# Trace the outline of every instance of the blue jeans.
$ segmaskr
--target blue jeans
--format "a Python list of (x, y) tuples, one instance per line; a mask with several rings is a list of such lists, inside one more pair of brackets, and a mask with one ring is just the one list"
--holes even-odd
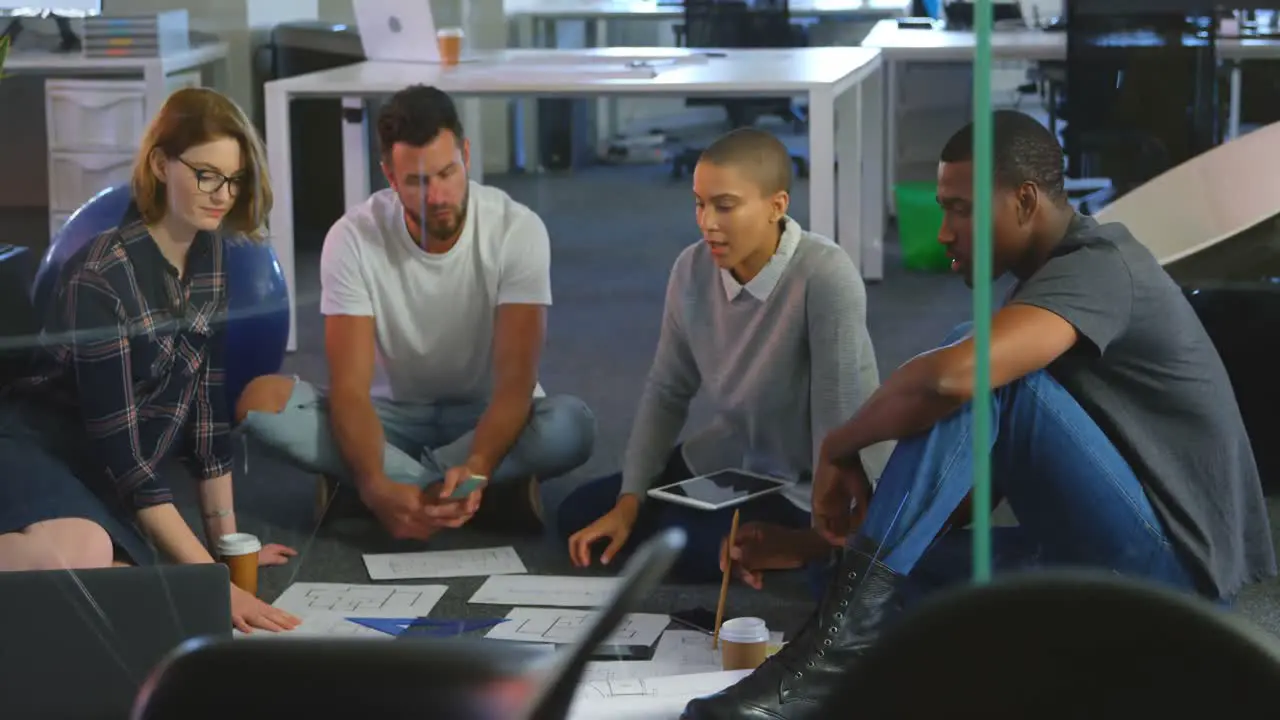
[[(469, 456), (475, 427), (486, 408), (485, 404), (408, 403), (374, 399), (374, 406), (385, 433), (384, 472), (392, 481), (424, 487), (440, 481), (448, 468), (464, 464)], [(535, 398), (527, 426), (489, 479), (494, 484), (535, 477), (540, 481), (567, 473), (586, 462), (592, 454), (595, 435), (595, 416), (581, 400), (570, 396)], [(309, 471), (336, 479), (347, 479), (348, 472), (330, 432), (328, 402), (318, 389), (306, 382), (297, 379), (285, 409), (279, 413), (250, 412), (241, 426), (243, 430), (293, 463)]]
[[(1114, 445), (1072, 396), (1045, 371), (1038, 371), (993, 392), (991, 465), (993, 494), (1006, 499), (1021, 525), (1015, 528), (997, 528), (993, 535), (993, 572), (1051, 565), (1103, 569), (1187, 591), (1202, 592), (1209, 586), (1198, 582), (1169, 539), (1140, 482)], [(948, 533), (939, 537), (948, 518), (972, 489), (972, 405), (967, 405), (926, 432), (899, 442), (883, 474), (858, 534), (880, 546), (880, 561), (895, 571), (940, 586), (964, 581), (969, 575), (969, 533)], [(959, 328), (947, 342), (963, 336)]]
[[(680, 582), (699, 583), (720, 581), (722, 575), (719, 563), (721, 544), (730, 532), (734, 510), (706, 511), (648, 498), (643, 504), (623, 552), (611, 564), (617, 566), (626, 556), (627, 550), (634, 548), (659, 531), (672, 527), (681, 527), (687, 534), (686, 547), (672, 569), (672, 578)], [(548, 526), (554, 533), (553, 540), (567, 547), (568, 538), (614, 508), (621, 488), (621, 474), (614, 474), (566, 488), (564, 492), (556, 492), (558, 484), (552, 483), (542, 485), (542, 502)], [(778, 494), (772, 494), (738, 506), (740, 523), (761, 522), (796, 528), (811, 527), (811, 515)], [(687, 479), (693, 475), (683, 460), (681, 449), (678, 445), (669, 456), (667, 465), (654, 487)], [(605, 548), (603, 543), (596, 550), (597, 554)]]

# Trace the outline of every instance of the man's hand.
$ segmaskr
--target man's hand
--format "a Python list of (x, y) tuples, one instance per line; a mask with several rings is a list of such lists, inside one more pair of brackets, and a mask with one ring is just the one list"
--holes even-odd
[(803, 567), (806, 563), (824, 556), (830, 549), (831, 545), (813, 529), (795, 529), (769, 523), (751, 522), (740, 527), (734, 539), (734, 547), (728, 547), (728, 538), (722, 540), (720, 555), (721, 572), (725, 570), (726, 556), (732, 562), (735, 575), (752, 588), (761, 590), (763, 583), (763, 572), (771, 570), (788, 570)]
[(838, 464), (824, 456), (814, 475), (812, 491), (812, 510), (814, 527), (821, 536), (833, 545), (842, 546), (850, 533), (856, 530), (863, 522), (871, 496), (871, 486), (860, 460), (855, 456), (851, 462)]
[(392, 536), (398, 539), (427, 540), (442, 528), (457, 528), (469, 521), (479, 506), (482, 494), (479, 490), (463, 501), (454, 501), (441, 497), (444, 483), (436, 483), (425, 489), (384, 479), (377, 482), (367, 483), (361, 491), (361, 498)]
[[(455, 491), (473, 477), (484, 477), (475, 472), (468, 466), (451, 467), (446, 471), (439, 494), (441, 498), (452, 498)], [(482, 490), (478, 489), (469, 494), (465, 499), (469, 501), (474, 495), (477, 509), (479, 504), (479, 494)]]

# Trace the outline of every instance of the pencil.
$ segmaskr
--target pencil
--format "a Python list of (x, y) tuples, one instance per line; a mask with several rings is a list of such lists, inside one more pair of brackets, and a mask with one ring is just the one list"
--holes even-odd
[(718, 648), (718, 636), (723, 618), (731, 572), (731, 551), (734, 545), (739, 522), (739, 510), (735, 509), (726, 546), (725, 565), (717, 608), (713, 638), (713, 650)]

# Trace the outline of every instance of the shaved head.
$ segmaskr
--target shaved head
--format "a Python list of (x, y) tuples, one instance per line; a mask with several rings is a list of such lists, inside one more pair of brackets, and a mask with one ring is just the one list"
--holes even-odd
[(763, 195), (770, 196), (780, 192), (789, 192), (792, 178), (792, 162), (789, 151), (781, 141), (770, 133), (752, 128), (740, 128), (723, 135), (706, 148), (699, 158), (699, 162), (706, 162), (723, 167), (733, 167), (740, 170), (756, 184)]

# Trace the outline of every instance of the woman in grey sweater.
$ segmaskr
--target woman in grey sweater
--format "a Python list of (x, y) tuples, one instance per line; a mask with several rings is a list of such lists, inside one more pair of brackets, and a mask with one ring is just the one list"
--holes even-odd
[[(647, 489), (724, 468), (740, 468), (789, 480), (786, 490), (742, 504), (737, 553), (753, 553), (751, 567), (770, 568), (769, 554), (818, 559), (830, 548), (810, 527), (810, 479), (823, 437), (850, 417), (879, 384), (876, 362), (865, 321), (865, 287), (848, 254), (828, 239), (806, 232), (787, 215), (792, 164), (787, 150), (777, 138), (756, 129), (740, 129), (725, 135), (706, 149), (694, 172), (694, 190), (698, 221), (704, 239), (681, 252), (670, 275), (659, 342), (631, 434), (621, 473), (581, 484), (557, 501), (544, 497), (555, 532), (567, 542), (574, 565), (590, 566), (596, 544), (604, 544), (599, 561), (608, 565), (631, 540), (639, 542), (660, 528), (684, 527), (690, 539), (675, 574), (688, 581), (706, 581), (719, 575), (723, 540), (729, 531), (734, 510), (707, 511), (646, 499)], [(711, 425), (678, 444), (693, 397), (705, 390), (717, 413)], [(877, 478), (889, 451), (868, 454), (869, 474)], [(758, 586), (760, 577), (747, 573), (745, 581)]]

